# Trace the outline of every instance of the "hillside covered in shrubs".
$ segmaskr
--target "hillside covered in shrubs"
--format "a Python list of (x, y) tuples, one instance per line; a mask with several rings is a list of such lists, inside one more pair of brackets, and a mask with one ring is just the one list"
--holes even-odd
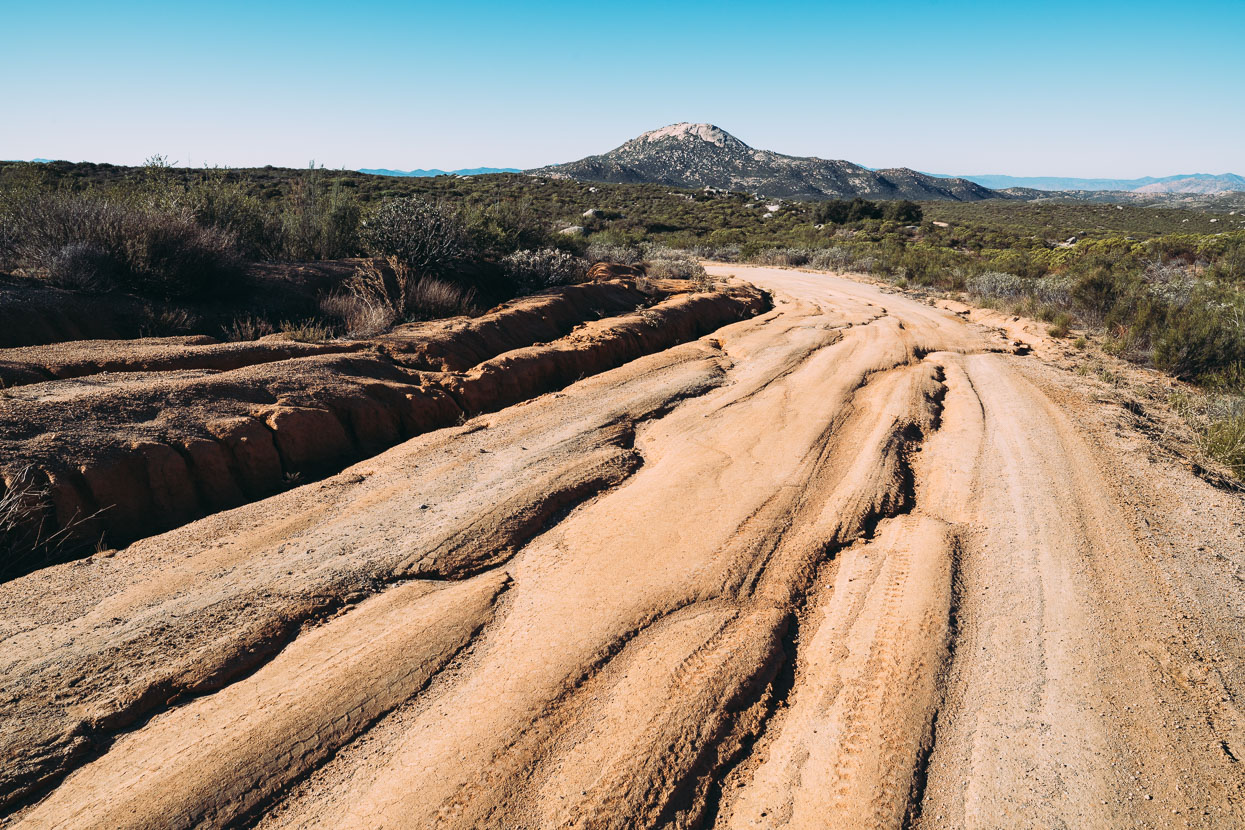
[(850, 201), (760, 203), (746, 194), (680, 191), (653, 185), (597, 185), (512, 175), (403, 179), (321, 169), (201, 170), (173, 167), (157, 156), (142, 168), (65, 163), (0, 165), (0, 269), (82, 292), (124, 292), (171, 302), (224, 300), (245, 294), (247, 263), (372, 258), (325, 305), (325, 317), (348, 330), (365, 318), (370, 329), (386, 320), (441, 314), (583, 278), (590, 262), (659, 260), (662, 273), (695, 274), (697, 258), (859, 271), (909, 284), (969, 292), (990, 300), (1035, 302), (1044, 316), (1063, 315), (1107, 329), (1118, 352), (1189, 379), (1205, 380), (1245, 359), (1240, 327), (1245, 269), (1243, 218), (1234, 215), (1105, 205), (1025, 205), (1007, 201), (970, 204)]
[(904, 286), (963, 292), (982, 302), (1047, 320), (1057, 333), (1074, 326), (1101, 333), (1107, 350), (1234, 396), (1245, 370), (1245, 215), (1087, 203), (1047, 204), (989, 201), (971, 203), (835, 200), (812, 203), (762, 200), (744, 193), (681, 190), (653, 184), (598, 184), (506, 174), (470, 177), (398, 178), (320, 169), (195, 170), (175, 167), (156, 157), (141, 169), (65, 162), (0, 164), (0, 272), (77, 292), (124, 293), (160, 303), (167, 330), (195, 317), (178, 309), (216, 301), (247, 309), (256, 263), (360, 260), (326, 290), (308, 319), (283, 319), (271, 313), (238, 315), (224, 335), (243, 338), (284, 328), (293, 338), (368, 335), (400, 321), (471, 312), (511, 296), (584, 279), (591, 262), (645, 263), (653, 276), (697, 276), (699, 258), (866, 273)]

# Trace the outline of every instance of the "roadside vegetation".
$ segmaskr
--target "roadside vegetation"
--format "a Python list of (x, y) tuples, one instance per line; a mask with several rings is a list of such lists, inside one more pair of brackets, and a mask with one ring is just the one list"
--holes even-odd
[[(757, 263), (866, 273), (905, 288), (916, 287), (965, 294), (973, 303), (1044, 321), (1052, 337), (1069, 337), (1074, 329), (1092, 334), (1106, 352), (1171, 374), (1201, 389), (1184, 393), (1172, 402), (1197, 434), (1200, 450), (1245, 481), (1245, 293), (1245, 231), (1211, 234), (1163, 234), (1144, 239), (1107, 235), (1057, 243), (1018, 236), (1009, 247), (997, 244), (997, 231), (965, 231), (928, 224), (891, 230), (867, 221), (836, 234), (835, 242), (823, 247), (771, 247), (742, 258)], [(1080, 334), (1072, 346), (1085, 349), (1087, 339)], [(991, 247), (979, 245), (983, 236)]]
[(153, 315), (152, 331), (179, 319), (176, 305), (235, 298), (247, 292), (247, 268), (254, 263), (368, 258), (321, 300), (313, 319), (238, 315), (222, 336), (242, 337), (282, 330), (295, 339), (369, 335), (402, 321), (471, 312), (508, 297), (583, 279), (591, 262), (646, 263), (649, 275), (702, 279), (701, 258), (865, 273), (903, 287), (961, 292), (976, 302), (1046, 321), (1053, 336), (1093, 336), (1107, 351), (1195, 383), (1215, 401), (1184, 406), (1208, 453), (1241, 471), (1238, 460), (1245, 358), (1245, 214), (1216, 212), (1082, 202), (877, 203), (860, 200), (803, 203), (764, 199), (753, 194), (681, 190), (659, 185), (608, 185), (503, 174), (473, 177), (397, 178), (318, 168), (231, 170), (178, 168), (157, 157), (140, 169), (88, 164), (0, 164), (0, 270), (78, 291), (130, 293), (175, 304)]
[[(290, 172), (273, 188), (263, 176), (251, 178), (223, 170), (186, 171), (156, 156), (141, 168), (82, 165), (0, 164), (0, 271), (31, 282), (88, 294), (124, 294), (150, 302), (144, 334), (208, 333), (227, 339), (251, 339), (276, 333), (300, 340), (373, 335), (397, 323), (476, 312), (509, 297), (585, 278), (589, 263), (581, 257), (587, 241), (560, 233), (534, 211), (507, 203), (467, 204), (434, 194), (356, 193), (356, 181), (319, 168)], [(255, 263), (309, 263), (355, 259), (354, 273), (326, 292), (311, 317), (252, 307), (248, 297), (260, 287), (247, 274)], [(247, 309), (212, 330), (202, 330), (196, 311), (223, 304)]]

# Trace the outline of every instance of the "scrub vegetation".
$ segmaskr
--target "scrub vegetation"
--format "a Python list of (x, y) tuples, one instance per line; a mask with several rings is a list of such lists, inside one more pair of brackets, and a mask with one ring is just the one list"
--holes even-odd
[[(0, 165), (0, 269), (78, 291), (119, 292), (185, 302), (231, 296), (243, 291), (249, 263), (372, 258), (321, 303), (322, 319), (287, 326), (300, 336), (372, 333), (397, 321), (470, 311), (488, 302), (583, 278), (591, 261), (648, 262), (653, 276), (699, 277), (698, 258), (865, 273), (900, 285), (966, 293), (977, 302), (1044, 319), (1057, 337), (1076, 329), (1096, 334), (1106, 350), (1204, 386), (1230, 402), (1208, 408), (1227, 415), (1202, 418), (1207, 447), (1232, 446), (1221, 424), (1239, 416), (1240, 366), (1245, 364), (1245, 217), (1232, 213), (1095, 203), (955, 202), (780, 201), (743, 193), (680, 190), (654, 184), (599, 184), (507, 174), (471, 177), (397, 178), (322, 169), (197, 170), (175, 167), (159, 156), (140, 168), (65, 163)], [(282, 325), (251, 320), (237, 324), (243, 332)]]

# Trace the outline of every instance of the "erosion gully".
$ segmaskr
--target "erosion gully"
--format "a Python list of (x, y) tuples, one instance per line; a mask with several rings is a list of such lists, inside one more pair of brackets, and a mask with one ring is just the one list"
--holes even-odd
[(843, 277), (732, 265), (728, 271), (774, 292), (774, 309), (466, 423), (417, 436), (328, 478), (141, 540), (118, 552), (36, 571), (0, 587), (0, 736), (12, 827), (821, 827), (1240, 826), (1243, 814), (1241, 676), (1242, 532), (1231, 519), (1190, 529), (1189, 514), (1241, 517), (1241, 500), (1120, 438), (1120, 415), (1035, 359), (1007, 354), (1008, 340), (944, 310)]

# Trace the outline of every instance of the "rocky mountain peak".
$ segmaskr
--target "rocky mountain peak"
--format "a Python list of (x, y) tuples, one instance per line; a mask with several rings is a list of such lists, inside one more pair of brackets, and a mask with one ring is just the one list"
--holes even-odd
[(531, 175), (605, 182), (643, 182), (698, 189), (709, 187), (777, 198), (814, 199), (862, 197), (876, 199), (929, 199), (970, 200), (1000, 197), (998, 193), (961, 179), (938, 179), (906, 169), (874, 171), (849, 162), (790, 156), (751, 147), (713, 124), (682, 122), (643, 133), (611, 151), (572, 162), (526, 171)]
[(704, 123), (681, 122), (646, 132), (627, 143), (633, 145), (657, 142), (667, 139), (675, 139), (683, 141), (702, 141), (722, 147), (730, 145), (747, 148), (744, 143), (715, 125)]

